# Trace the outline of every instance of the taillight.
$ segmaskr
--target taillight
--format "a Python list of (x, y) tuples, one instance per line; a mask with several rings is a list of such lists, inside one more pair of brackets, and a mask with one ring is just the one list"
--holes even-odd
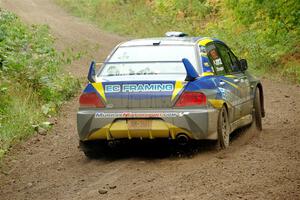
[(205, 94), (198, 92), (183, 92), (177, 101), (175, 105), (175, 107), (179, 107), (192, 106), (206, 105), (206, 101), (207, 101)]
[(97, 94), (95, 93), (83, 93), (80, 97), (79, 101), (80, 105), (80, 107), (104, 107), (104, 106), (101, 100)]

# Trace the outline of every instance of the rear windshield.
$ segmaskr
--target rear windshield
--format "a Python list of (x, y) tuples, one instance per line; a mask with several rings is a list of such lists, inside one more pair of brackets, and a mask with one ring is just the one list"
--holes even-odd
[(181, 45), (164, 45), (160, 46), (143, 46), (121, 47), (118, 48), (104, 65), (100, 73), (100, 76), (111, 76), (134, 75), (161, 74), (185, 74), (186, 72), (183, 64), (181, 59), (185, 58), (189, 59), (191, 63), (195, 66), (197, 66), (196, 55), (194, 46), (190, 45), (185, 46)]

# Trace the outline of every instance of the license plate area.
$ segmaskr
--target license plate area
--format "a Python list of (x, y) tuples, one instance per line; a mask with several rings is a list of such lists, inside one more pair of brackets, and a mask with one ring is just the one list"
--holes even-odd
[(152, 124), (152, 120), (142, 119), (130, 119), (128, 120), (127, 121), (128, 129), (131, 130), (147, 130), (151, 129)]

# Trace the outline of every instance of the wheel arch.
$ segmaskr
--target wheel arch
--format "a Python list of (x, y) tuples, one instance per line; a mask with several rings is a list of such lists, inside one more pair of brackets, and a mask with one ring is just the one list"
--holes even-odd
[(225, 102), (224, 101), (223, 105), (226, 109), (227, 113), (228, 112), (230, 111), (227, 109), (229, 109), (227, 103)]
[(229, 120), (230, 124), (231, 123), (233, 119), (233, 115), (232, 117), (233, 114), (232, 111), (233, 113), (232, 108), (231, 110), (226, 102), (224, 102), (222, 107), (225, 107)]
[(255, 92), (257, 88), (259, 91), (261, 106), (262, 117), (265, 117), (264, 101), (264, 94), (262, 84), (259, 82), (256, 86), (256, 88), (254, 92)]

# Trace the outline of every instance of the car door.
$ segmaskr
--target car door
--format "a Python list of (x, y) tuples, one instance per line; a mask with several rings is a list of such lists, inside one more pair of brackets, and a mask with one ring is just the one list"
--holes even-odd
[(220, 98), (221, 98), (226, 101), (229, 105), (229, 117), (231, 122), (232, 122), (240, 118), (241, 114), (241, 108), (237, 101), (239, 101), (241, 97), (240, 86), (240, 82), (238, 81), (238, 77), (230, 75), (231, 70), (228, 68), (231, 67), (227, 64), (228, 60), (227, 57), (225, 57), (221, 55), (222, 51), (219, 50), (223, 50), (218, 48), (217, 49), (218, 44), (213, 42), (206, 44), (207, 54), (207, 55), (216, 75), (216, 82), (219, 92)]
[(249, 109), (250, 91), (250, 85), (246, 75), (244, 73), (241, 69), (240, 66), (239, 62), (237, 58), (229, 48), (225, 45), (221, 43), (217, 43), (216, 45), (219, 51), (226, 70), (226, 77), (230, 79), (233, 84), (237, 87), (237, 91), (235, 103), (234, 103), (238, 111), (237, 112), (237, 119), (246, 115), (249, 114), (250, 108)]
[(232, 65), (231, 63), (232, 74), (238, 74), (240, 79), (240, 84), (241, 88), (244, 88), (241, 90), (242, 102), (241, 115), (244, 116), (251, 114), (252, 114), (252, 110), (253, 104), (251, 100), (251, 87), (250, 82), (248, 79), (248, 77), (241, 69), (239, 61), (237, 58), (230, 49), (228, 49), (228, 53), (230, 57)]

